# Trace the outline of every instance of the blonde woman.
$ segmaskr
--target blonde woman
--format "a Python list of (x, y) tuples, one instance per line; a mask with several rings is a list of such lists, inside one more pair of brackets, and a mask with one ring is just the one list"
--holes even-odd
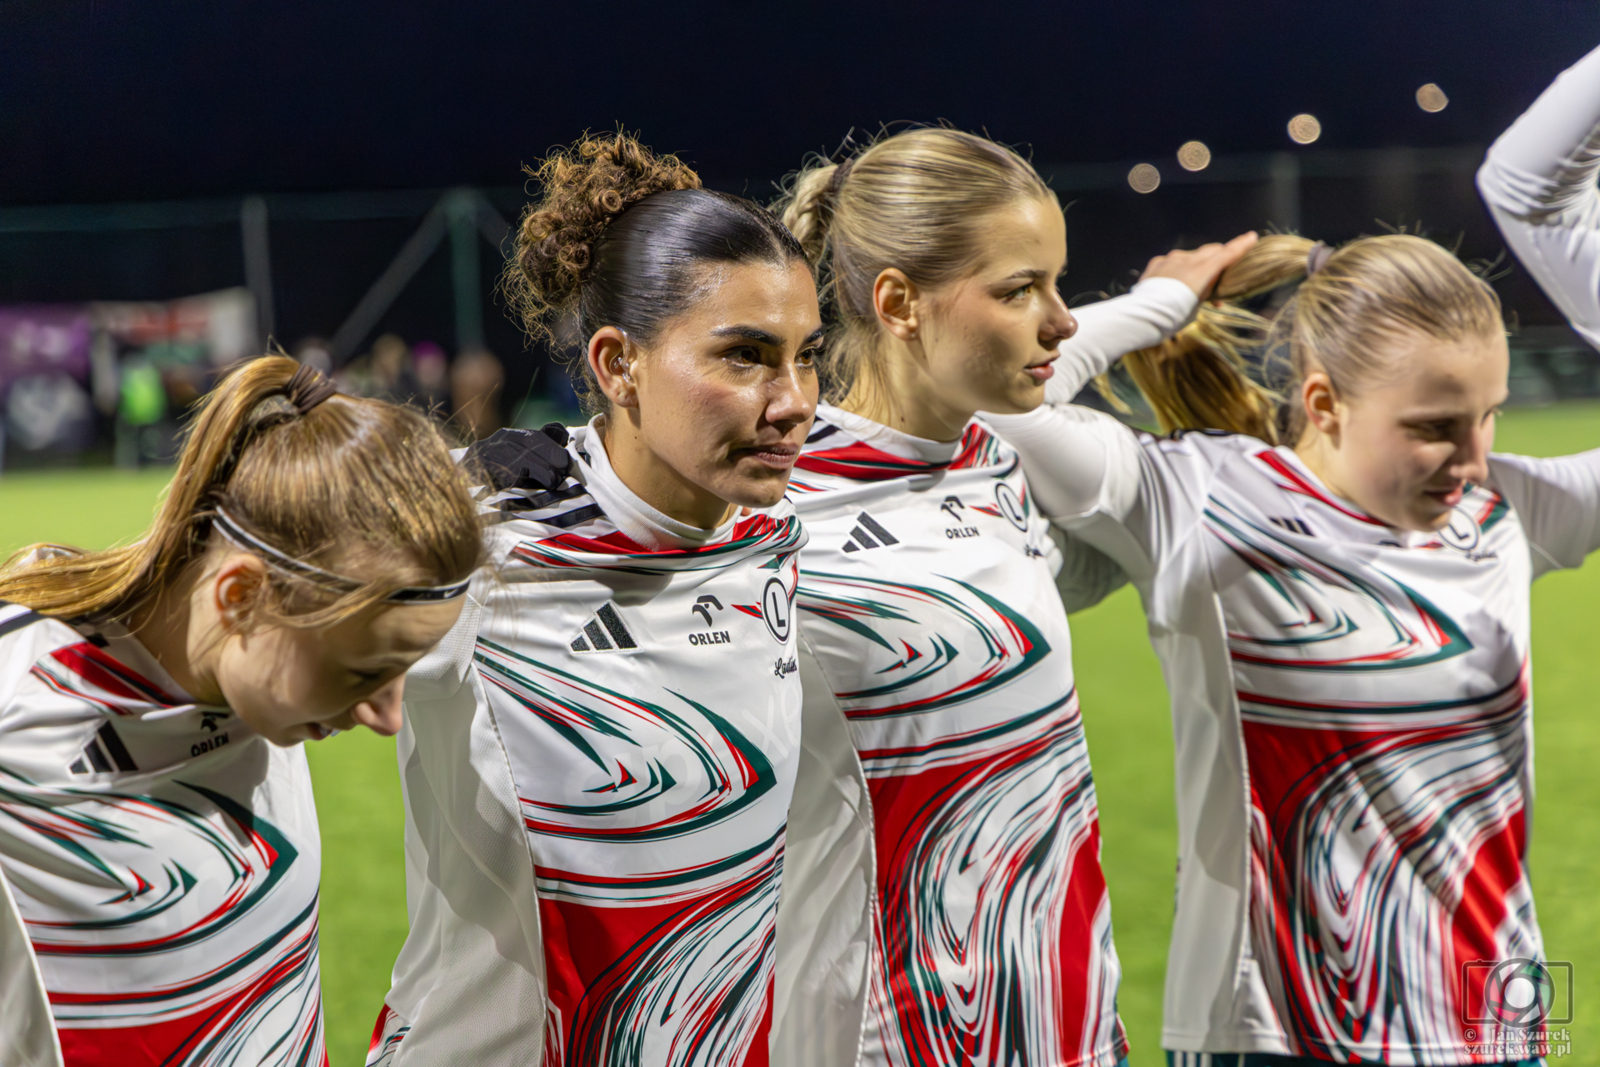
[[(1507, 394), (1508, 349), (1497, 295), (1442, 247), (1412, 235), (1368, 237), (1337, 248), (1282, 234), (1264, 239), (1221, 277), (1216, 292), (1226, 299), (1169, 342), (1133, 356), (1131, 368), (1172, 437), (1141, 436), (1110, 419), (1062, 404), (994, 422), (1021, 454), (1040, 505), (1071, 533), (1115, 559), (1139, 589), (1171, 696), (1176, 740), (1180, 861), (1162, 1041), (1177, 1064), (1493, 1064), (1542, 1056), (1540, 996), (1542, 948), (1525, 861), (1532, 792), (1528, 584), (1549, 569), (1578, 566), (1600, 543), (1600, 451), (1549, 460), (1492, 454), (1495, 417)], [(1239, 350), (1265, 327), (1233, 302), (1295, 282), (1298, 287), (1273, 324), (1272, 339), (1291, 361), (1285, 410), (1245, 376)], [(1100, 368), (1084, 362), (1065, 375), (1080, 384)]]
[(1165, 257), (1132, 295), (1085, 310), (1083, 332), (1055, 288), (1066, 262), (1065, 225), (1057, 199), (1027, 161), (988, 139), (946, 129), (920, 129), (887, 136), (839, 165), (819, 164), (799, 173), (783, 215), (820, 271), (832, 312), (824, 367), (830, 392), (796, 465), (789, 494), (811, 535), (802, 556), (798, 614), (805, 699), (801, 773), (794, 798), (780, 924), (775, 1060), (782, 1063), (1112, 1066), (1127, 1050), (1115, 1005), (1119, 973), (1099, 852), (1097, 807), (1073, 678), (1066, 613), (1052, 581), (1061, 559), (1017, 455), (978, 412), (1025, 412), (1039, 404), (1063, 355), (1102, 363), (1180, 328), (1218, 271), (1250, 241)]
[(330, 381), (287, 358), (266, 357), (235, 370), (203, 401), (152, 529), (129, 547), (83, 553), (42, 545), (0, 569), (0, 980), (5, 991), (4, 1061), (82, 1067), (324, 1063), (316, 928), (321, 847), (303, 743), (362, 725), (387, 736), (399, 731), (405, 671), (451, 629), (482, 548), (476, 508), (438, 433), (422, 415), (387, 403), (336, 395)]

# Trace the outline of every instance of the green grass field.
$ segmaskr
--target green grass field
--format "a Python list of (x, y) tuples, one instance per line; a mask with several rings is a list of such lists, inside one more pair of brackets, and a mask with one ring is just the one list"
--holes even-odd
[[(1101, 802), (1105, 865), (1113, 899), (1117, 941), (1125, 972), (1119, 1003), (1132, 1038), (1134, 1067), (1158, 1067), (1162, 981), (1172, 913), (1175, 830), (1171, 782), (1172, 740), (1165, 693), (1135, 596), (1127, 590), (1073, 619), (1074, 654)], [(1574, 962), (1577, 1007), (1566, 1064), (1600, 1064), (1600, 1010), (1587, 1007), (1600, 993), (1600, 724), (1600, 679), (1589, 670), (1600, 663), (1600, 634), (1592, 623), (1600, 597), (1600, 565), (1541, 579), (1533, 597), (1538, 787), (1531, 864), (1549, 958)], [(336, 1067), (360, 1064), (394, 956), (405, 935), (400, 796), (392, 742), (359, 730), (311, 747), (310, 755), (323, 831), (322, 965), (331, 1062)], [(167, 474), (76, 470), (0, 477), (0, 552), (42, 539), (97, 548), (129, 538), (141, 531)], [(1549, 456), (1600, 445), (1600, 406), (1576, 404), (1512, 412), (1501, 421), (1498, 444), (1502, 450)]]

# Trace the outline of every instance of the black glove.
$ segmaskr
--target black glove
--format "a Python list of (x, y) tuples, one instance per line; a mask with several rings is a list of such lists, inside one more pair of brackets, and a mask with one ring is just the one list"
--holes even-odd
[(567, 477), (572, 459), (564, 447), (569, 435), (560, 423), (551, 423), (539, 430), (502, 429), (467, 448), (467, 462), (480, 468), (495, 491), (513, 488), (535, 491), (549, 491), (560, 487)]

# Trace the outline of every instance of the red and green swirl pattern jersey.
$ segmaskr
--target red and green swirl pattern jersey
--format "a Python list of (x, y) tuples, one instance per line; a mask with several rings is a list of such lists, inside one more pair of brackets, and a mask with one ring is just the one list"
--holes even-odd
[(1072, 671), (1068, 623), (1052, 577), (1060, 559), (1012, 449), (975, 420), (958, 444), (915, 439), (824, 405), (797, 466), (789, 493), (811, 536), (802, 558), (799, 603), (802, 647), (825, 684), (806, 689), (808, 730), (815, 709), (845, 721), (869, 796), (875, 849), (876, 927), (866, 983), (861, 1063), (899, 1067), (954, 1065), (1110, 1066), (1127, 1051), (1115, 1004), (1119, 973), (1100, 851), (1097, 806)]
[[(513, 815), (520, 863), (531, 865), (530, 902), (508, 898), (504, 881), (469, 891), (452, 886), (454, 860), (433, 860), (420, 833), (413, 847), (413, 907), (428, 913), (446, 907), (504, 935), (518, 924), (538, 945), (543, 1017), (510, 1013), (458, 1033), (460, 1010), (432, 1016), (429, 1001), (455, 995), (457, 973), (487, 998), (506, 995), (492, 948), (481, 958), (442, 959), (430, 954), (442, 935), (415, 921), (371, 1058), (372, 1063), (436, 1062), (422, 1048), (449, 1032), (449, 1047), (474, 1064), (538, 1064), (548, 1067), (756, 1067), (768, 1063), (776, 916), (789, 803), (798, 758), (800, 695), (792, 609), (803, 530), (788, 505), (738, 516), (698, 543), (642, 543), (612, 519), (620, 509), (638, 515), (646, 507), (611, 474), (597, 434), (580, 428), (571, 446), (577, 476), (550, 492), (502, 494), (490, 500), (504, 519), (493, 527), (495, 573), (474, 587), (469, 627), (472, 695), (462, 712), (475, 749), (491, 755), (472, 772), (480, 779), (460, 808), (450, 801), (449, 769), (407, 771), (411, 825), (471, 822), (486, 803)], [(419, 754), (453, 719), (420, 703), (407, 706)], [(536, 904), (535, 932), (517, 907)]]
[(320, 848), (311, 784), (303, 750), (276, 748), (252, 732), (227, 708), (198, 706), (176, 689), (145, 651), (116, 626), (67, 625), (12, 605), (0, 605), (0, 860), (38, 963), (67, 1067), (300, 1067), (325, 1064), (319, 985), (317, 919)]
[[(1600, 543), (1600, 451), (1547, 459), (1491, 454), (1483, 484), (1457, 483), (1437, 531), (1394, 528), (1331, 490), (1295, 451), (1245, 436), (1197, 431), (1153, 439), (1099, 416), (1061, 409), (1025, 421), (1009, 438), (1023, 451), (1034, 486), (1068, 520), (1067, 529), (1114, 559), (1137, 584), (1173, 703), (1178, 811), (1178, 889), (1166, 991), (1164, 1045), (1176, 1054), (1259, 1053), (1402, 1066), (1511, 1062), (1544, 1054), (1546, 1033), (1534, 993), (1551, 996), (1526, 860), (1533, 794), (1529, 584), (1540, 572), (1580, 564)], [(1062, 457), (1100, 457), (1074, 466)]]

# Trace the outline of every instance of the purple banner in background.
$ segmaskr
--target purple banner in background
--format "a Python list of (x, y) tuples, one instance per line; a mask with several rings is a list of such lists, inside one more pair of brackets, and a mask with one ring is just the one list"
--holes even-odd
[(88, 307), (80, 305), (0, 305), (0, 393), (15, 380), (29, 376), (66, 373), (81, 382), (87, 382), (90, 373), (91, 319)]

